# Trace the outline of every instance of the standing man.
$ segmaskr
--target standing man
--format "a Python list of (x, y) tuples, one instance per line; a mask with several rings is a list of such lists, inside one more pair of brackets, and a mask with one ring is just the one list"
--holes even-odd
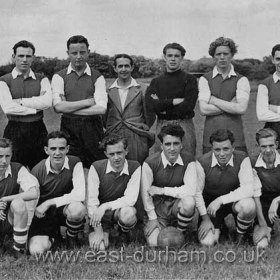
[(255, 217), (255, 203), (253, 199), (254, 185), (254, 181), (253, 172), (250, 161), (244, 152), (235, 150), (234, 146), (234, 137), (231, 131), (224, 129), (219, 129), (210, 135), (210, 142), (213, 150), (201, 156), (196, 162), (197, 170), (197, 184), (196, 203), (201, 219), (199, 223), (198, 238), (202, 245), (211, 246), (218, 242), (225, 217), (230, 214), (233, 214), (237, 227), (237, 239), (238, 243), (243, 241), (244, 235), (252, 223)]
[(112, 133), (116, 133), (124, 137), (128, 140), (128, 153), (126, 159), (137, 160), (141, 165), (149, 154), (149, 145), (154, 139), (154, 134), (149, 131), (146, 108), (144, 98), (146, 87), (131, 77), (131, 74), (134, 68), (134, 63), (132, 58), (126, 54), (117, 54), (114, 59), (114, 69), (118, 76), (118, 77), (110, 87), (108, 91), (108, 108), (106, 122), (106, 129), (108, 134)]
[(248, 104), (250, 92), (250, 87), (248, 79), (235, 72), (232, 64), (231, 63), (233, 57), (237, 52), (237, 47), (234, 41), (230, 38), (220, 37), (210, 44), (209, 50), (209, 54), (213, 57), (216, 64), (213, 70), (201, 77), (199, 81), (199, 105), (201, 114), (206, 116), (203, 138), (203, 153), (209, 152), (212, 148), (208, 141), (212, 133), (218, 129), (224, 129), (229, 128), (235, 137), (235, 149), (247, 152), (243, 128), (243, 124), (241, 116), (246, 112)]
[(273, 130), (269, 128), (259, 130), (256, 134), (256, 140), (260, 149), (260, 154), (252, 160), (254, 169), (256, 170), (260, 182), (261, 190), (256, 189), (255, 194), (255, 199), (257, 210), (257, 223), (255, 227), (253, 237), (255, 245), (258, 246), (262, 239), (267, 238), (267, 246), (270, 239), (270, 234), (274, 225), (275, 221), (279, 219), (280, 215), (280, 210), (279, 206), (280, 200), (280, 156), (277, 150), (278, 146), (277, 133)]
[[(158, 135), (162, 127), (168, 124), (177, 124), (181, 126), (185, 133), (182, 144), (183, 150), (195, 155), (196, 149), (196, 139), (194, 126), (192, 118), (194, 117), (194, 109), (198, 94), (197, 81), (195, 77), (182, 71), (180, 67), (186, 52), (182, 46), (176, 43), (168, 43), (163, 50), (164, 59), (166, 63), (166, 71), (160, 76), (152, 80), (150, 85), (147, 90), (146, 97), (147, 106), (151, 119), (151, 115), (156, 115), (157, 117), (156, 135)], [(156, 152), (160, 151), (161, 144), (157, 139), (154, 148)]]
[(168, 124), (167, 126), (163, 126), (158, 136), (161, 142), (162, 152), (155, 153), (146, 159), (143, 165), (142, 172), (142, 178), (141, 193), (145, 209), (149, 218), (143, 230), (149, 246), (157, 246), (157, 240), (160, 230), (165, 227), (172, 225), (176, 225), (178, 229), (184, 232), (187, 228), (192, 219), (195, 212), (195, 201), (194, 197), (196, 190), (196, 168), (194, 158), (191, 154), (182, 152), (182, 140), (184, 136), (184, 131), (180, 125), (176, 125)]
[(21, 163), (31, 169), (36, 164), (45, 157), (44, 148), (44, 140), (47, 134), (47, 130), (43, 121), (43, 111), (51, 106), (52, 102), (52, 93), (50, 84), (48, 79), (41, 74), (34, 73), (31, 69), (31, 65), (34, 59), (35, 49), (34, 45), (27, 41), (21, 41), (14, 45), (12, 58), (15, 64), (15, 67), (12, 72), (5, 75), (0, 78), (0, 91), (1, 93), (0, 104), (8, 119), (8, 123), (4, 131), (4, 137), (12, 140), (13, 144), (13, 157), (12, 161)]
[(39, 194), (38, 186), (38, 182), (35, 177), (31, 175), (25, 167), (18, 163), (11, 162), (12, 154), (12, 142), (9, 140), (4, 138), (0, 138), (0, 217), (1, 239), (3, 240), (6, 234), (13, 233), (13, 254), (17, 257), (26, 251), (26, 246), (28, 230), (28, 210), (26, 202), (37, 199)]
[(103, 140), (103, 145), (107, 159), (94, 162), (90, 168), (88, 176), (88, 189), (87, 206), (90, 223), (89, 245), (95, 250), (105, 250), (109, 244), (109, 232), (117, 222), (120, 234), (129, 241), (129, 233), (133, 228), (137, 222), (135, 205), (139, 193), (141, 172), (141, 167), (138, 162), (130, 160), (126, 160), (127, 150), (128, 144), (126, 139), (121, 136), (114, 134), (106, 136)]
[(278, 142), (280, 139), (280, 99), (279, 95), (280, 89), (280, 44), (276, 44), (272, 49), (272, 63), (275, 65), (276, 69), (275, 73), (271, 76), (267, 78), (259, 84), (258, 90), (256, 106), (257, 117), (259, 121), (265, 121), (265, 128), (270, 128), (277, 132), (278, 135), (277, 140)]
[(67, 51), (70, 62), (68, 68), (62, 70), (53, 76), (52, 82), (53, 94), (53, 105), (57, 113), (62, 113), (61, 130), (66, 131), (70, 136), (70, 147), (69, 154), (76, 156), (80, 158), (85, 168), (89, 168), (94, 161), (104, 158), (104, 154), (99, 148), (100, 141), (103, 137), (103, 127), (101, 118), (101, 114), (105, 114), (107, 105), (107, 96), (104, 77), (97, 71), (89, 67), (87, 61), (90, 53), (89, 44), (86, 38), (80, 35), (70, 37), (67, 43)]
[(83, 204), (85, 197), (85, 181), (82, 163), (79, 158), (72, 156), (67, 156), (69, 149), (69, 136), (60, 130), (49, 133), (46, 139), (45, 151), (49, 158), (43, 160), (32, 169), (32, 174), (38, 179), (40, 187), (40, 197), (30, 229), (29, 234), (29, 250), (31, 254), (42, 253), (50, 249), (56, 238), (59, 233), (60, 226), (67, 226), (66, 234), (69, 246), (75, 245), (79, 231), (83, 230), (84, 219), (86, 212), (85, 206)]

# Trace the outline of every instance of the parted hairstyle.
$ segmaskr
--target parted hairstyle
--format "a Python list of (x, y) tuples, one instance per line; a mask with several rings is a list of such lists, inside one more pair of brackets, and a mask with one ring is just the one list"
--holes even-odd
[(128, 146), (128, 142), (126, 138), (114, 133), (112, 133), (104, 137), (101, 144), (101, 148), (105, 151), (106, 151), (107, 146), (112, 145), (119, 144), (117, 143), (122, 142), (125, 150)]
[(272, 57), (274, 57), (274, 56), (276, 52), (276, 51), (280, 51), (280, 44), (275, 45), (272, 49), (272, 53), (271, 51)]
[(276, 132), (273, 129), (269, 128), (262, 128), (264, 129), (260, 129), (256, 134), (256, 140), (259, 145), (259, 140), (263, 138), (265, 138), (274, 137), (275, 141), (277, 140), (277, 136), (278, 136)]
[(89, 45), (87, 38), (83, 37), (85, 36), (79, 35), (75, 35), (71, 37), (70, 37), (67, 42), (67, 47), (68, 51), (69, 49), (70, 44), (85, 43), (88, 49)]
[(180, 51), (183, 58), (185, 55), (186, 51), (184, 47), (179, 44), (174, 42), (175, 43), (169, 43), (166, 45), (165, 46), (163, 49), (163, 54), (166, 55), (167, 48), (168, 49), (176, 49)]
[(126, 58), (130, 60), (130, 65), (132, 66), (134, 65), (134, 61), (133, 61), (132, 57), (127, 54), (126, 54), (122, 53), (124, 54), (119, 54), (115, 55), (114, 60), (114, 66), (117, 66), (117, 59), (122, 58)]
[(54, 132), (50, 132), (47, 136), (45, 140), (45, 145), (47, 148), (50, 139), (63, 138), (66, 140), (67, 144), (68, 145), (69, 145), (70, 137), (67, 132), (61, 131), (52, 131)]
[(211, 134), (209, 141), (212, 146), (213, 144), (213, 142), (222, 142), (228, 140), (233, 144), (235, 141), (233, 133), (230, 130), (226, 129), (219, 129), (215, 131)]
[(214, 57), (215, 53), (217, 47), (221, 46), (225, 46), (229, 47), (230, 50), (233, 57), (237, 52), (237, 46), (233, 40), (229, 38), (221, 37), (220, 37), (218, 38), (210, 44), (208, 52), (210, 56)]
[(4, 138), (0, 138), (0, 148), (11, 148), (12, 150), (13, 144), (12, 146), (12, 141), (10, 139)]
[(14, 54), (16, 54), (17, 48), (21, 47), (26, 48), (31, 48), (33, 51), (33, 56), (35, 53), (35, 49), (34, 45), (30, 42), (25, 40), (23, 40), (18, 42), (13, 46), (13, 50)]
[(163, 139), (166, 135), (170, 135), (173, 136), (178, 137), (182, 140), (185, 134), (185, 133), (181, 126), (179, 125), (168, 124), (168, 125), (162, 127), (160, 133), (158, 135), (159, 140), (163, 143)]

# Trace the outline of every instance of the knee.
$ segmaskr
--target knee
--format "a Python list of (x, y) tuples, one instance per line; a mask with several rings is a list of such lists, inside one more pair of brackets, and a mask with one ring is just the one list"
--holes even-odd
[(36, 236), (34, 237), (32, 237), (29, 242), (29, 251), (31, 255), (41, 254), (50, 249), (51, 247), (51, 243), (48, 237)]
[(22, 215), (27, 214), (27, 210), (26, 205), (23, 199), (21, 198), (18, 198), (14, 199), (11, 203), (10, 208), (12, 212), (12, 213), (17, 214), (18, 214)]
[(120, 209), (119, 216), (119, 220), (122, 224), (127, 225), (134, 225), (132, 224), (136, 223), (136, 209), (133, 207), (124, 207)]
[(246, 216), (250, 215), (251, 216), (255, 214), (256, 212), (256, 206), (254, 200), (251, 198), (247, 198), (239, 201), (236, 205), (236, 209), (238, 214), (242, 216)]
[(195, 210), (195, 199), (191, 196), (186, 196), (181, 199), (179, 204), (180, 212), (185, 215), (188, 216), (192, 216), (194, 214)]
[(84, 218), (86, 213), (86, 209), (82, 202), (75, 202), (74, 203), (70, 203), (67, 208), (66, 213), (67, 219), (71, 221), (80, 221)]

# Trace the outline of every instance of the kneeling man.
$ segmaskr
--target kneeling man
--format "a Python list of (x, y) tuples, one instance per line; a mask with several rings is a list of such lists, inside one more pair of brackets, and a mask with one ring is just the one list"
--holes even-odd
[(134, 227), (137, 221), (136, 214), (136, 210), (134, 207), (138, 197), (140, 185), (141, 171), (141, 165), (136, 161), (126, 160), (126, 156), (128, 152), (127, 147), (128, 146), (127, 139), (115, 134), (111, 134), (104, 138), (102, 143), (107, 159), (94, 162), (90, 168), (88, 176), (88, 194), (87, 203), (88, 213), (90, 220), (90, 227), (89, 241), (90, 247), (96, 250), (105, 250), (109, 244), (109, 232), (113, 227), (117, 222), (119, 231), (128, 238), (129, 231)]
[(30, 229), (29, 236), (29, 250), (31, 254), (42, 253), (50, 249), (55, 240), (59, 234), (60, 226), (67, 226), (66, 234), (68, 245), (73, 246), (77, 241), (78, 232), (83, 230), (84, 218), (87, 210), (83, 204), (85, 197), (85, 181), (82, 163), (78, 157), (72, 156), (67, 156), (69, 149), (69, 138), (67, 134), (61, 131), (56, 131), (48, 134), (45, 147), (45, 152), (49, 157), (38, 163), (32, 170), (32, 174), (38, 179), (40, 187), (40, 197)]
[(18, 256), (26, 251), (26, 245), (28, 229), (28, 211), (26, 201), (36, 200), (39, 194), (38, 187), (38, 182), (35, 177), (31, 175), (25, 167), (18, 163), (11, 162), (12, 154), (12, 142), (5, 138), (1, 138), (0, 141), (0, 223), (1, 239), (4, 239), (6, 234), (13, 234), (14, 243), (13, 244), (13, 255)]
[[(255, 200), (257, 208), (257, 224), (254, 229), (253, 237), (255, 245), (265, 248), (270, 240), (270, 234), (275, 221), (279, 219), (280, 215), (280, 210), (279, 206), (280, 200), (280, 156), (277, 150), (278, 146), (278, 141), (276, 140), (278, 136), (276, 132), (269, 128), (259, 130), (256, 134), (256, 139), (260, 149), (260, 155), (251, 161), (254, 169), (255, 169), (259, 179), (259, 184), (261, 188), (260, 192), (256, 187), (255, 196)], [(265, 239), (265, 246), (263, 246), (262, 239)]]
[(155, 153), (146, 159), (143, 165), (142, 174), (142, 180), (141, 193), (145, 210), (148, 216), (148, 221), (144, 228), (144, 232), (149, 246), (158, 246), (157, 240), (160, 230), (164, 227), (176, 225), (180, 231), (185, 231), (192, 219), (195, 211), (195, 201), (194, 197), (196, 190), (196, 168), (193, 155), (189, 153), (181, 153), (182, 148), (182, 140), (184, 136), (184, 132), (180, 125), (168, 124), (162, 128), (158, 136), (161, 142), (161, 146), (162, 152)]
[(243, 241), (244, 235), (252, 223), (255, 216), (256, 210), (255, 203), (253, 199), (253, 189), (254, 180), (252, 167), (249, 159), (245, 152), (234, 150), (234, 137), (231, 131), (224, 129), (219, 129), (210, 136), (210, 143), (213, 150), (201, 156), (197, 161), (197, 183), (196, 204), (201, 218), (201, 222), (198, 231), (198, 239), (202, 245), (210, 246), (218, 242), (222, 227), (224, 224), (224, 219), (228, 214), (233, 214), (237, 227), (237, 240), (238, 244)]

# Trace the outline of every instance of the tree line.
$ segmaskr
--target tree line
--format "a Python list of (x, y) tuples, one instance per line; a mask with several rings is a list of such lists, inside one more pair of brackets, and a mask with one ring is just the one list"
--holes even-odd
[[(262, 60), (250, 58), (251, 59), (234, 60), (233, 63), (236, 71), (245, 76), (250, 80), (262, 80), (274, 72), (275, 68), (269, 56), (265, 56)], [(162, 59), (155, 59), (147, 58), (141, 55), (140, 56), (132, 55), (135, 65), (132, 75), (136, 78), (148, 78), (156, 76), (162, 73), (165, 68), (165, 61)], [(69, 63), (67, 59), (51, 58), (41, 56), (37, 56), (33, 62), (32, 69), (36, 72), (45, 74), (50, 80), (53, 75), (60, 70), (67, 67)], [(113, 67), (113, 61), (114, 57), (94, 52), (90, 54), (88, 62), (90, 66), (94, 66), (105, 78), (112, 78), (116, 77)], [(197, 60), (192, 60), (184, 59), (182, 65), (182, 70), (192, 73), (194, 73), (197, 77), (211, 70), (214, 65), (213, 59), (209, 57), (204, 57)], [(0, 76), (5, 74), (11, 72), (14, 66), (11, 62), (7, 64), (0, 66)]]

